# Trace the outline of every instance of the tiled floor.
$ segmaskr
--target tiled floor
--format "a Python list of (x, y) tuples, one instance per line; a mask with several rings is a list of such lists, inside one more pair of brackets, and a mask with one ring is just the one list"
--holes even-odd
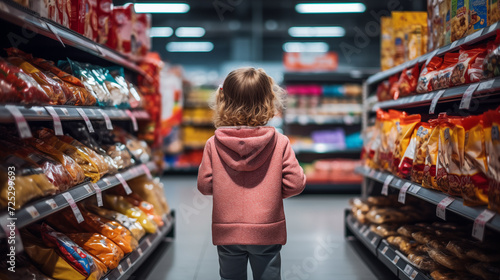
[[(349, 244), (345, 241), (343, 233), (343, 210), (348, 206), (347, 199), (353, 195), (302, 195), (285, 200), (285, 210), (287, 219), (288, 241), (282, 250), (282, 274), (283, 280), (311, 279), (316, 280), (328, 279), (357, 280), (377, 279)], [(176, 233), (175, 240), (164, 254), (160, 256), (154, 269), (148, 273), (148, 280), (212, 280), (220, 279), (218, 273), (218, 261), (216, 249), (211, 242), (211, 213), (212, 201), (211, 197), (205, 197), (197, 192), (195, 177), (165, 177), (164, 181), (167, 197), (171, 207), (176, 210)], [(250, 269), (248, 279), (252, 279)]]

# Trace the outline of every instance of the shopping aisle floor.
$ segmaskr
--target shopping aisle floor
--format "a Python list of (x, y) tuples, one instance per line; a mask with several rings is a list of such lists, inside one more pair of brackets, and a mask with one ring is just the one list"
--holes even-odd
[[(343, 232), (344, 228), (343, 217), (344, 210), (348, 205), (348, 199), (353, 195), (302, 195), (285, 200), (285, 212), (287, 219), (288, 240), (282, 251), (282, 272), (283, 280), (296, 280), (300, 279), (327, 280), (335, 279), (350, 280), (370, 280), (376, 278), (349, 244), (345, 241)], [(218, 261), (216, 247), (211, 244), (211, 220), (212, 198), (203, 196), (196, 190), (196, 176), (183, 177), (177, 176), (163, 178), (166, 194), (171, 208), (176, 209), (176, 225), (175, 240), (164, 254), (159, 257), (157, 264), (147, 277), (148, 280), (215, 280), (220, 279), (218, 273)], [(250, 269), (248, 280), (252, 279)]]

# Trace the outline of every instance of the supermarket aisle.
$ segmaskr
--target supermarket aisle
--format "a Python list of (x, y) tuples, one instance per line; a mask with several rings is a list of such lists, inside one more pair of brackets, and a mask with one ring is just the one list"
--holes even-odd
[[(324, 279), (361, 280), (376, 279), (366, 265), (344, 240), (343, 231), (343, 209), (347, 207), (347, 199), (351, 196), (315, 195), (305, 195), (285, 200), (285, 209), (287, 218), (288, 242), (282, 249), (282, 274), (284, 280), (301, 279), (311, 279), (320, 280)], [(199, 280), (210, 280), (220, 279), (218, 275), (218, 263), (216, 247), (212, 245), (210, 228), (211, 218), (211, 197), (206, 198), (197, 192), (195, 176), (190, 177), (167, 177), (163, 179), (168, 200), (172, 208), (176, 209), (176, 240), (167, 251), (161, 257), (158, 264), (148, 275), (148, 280), (184, 280), (188, 279)]]

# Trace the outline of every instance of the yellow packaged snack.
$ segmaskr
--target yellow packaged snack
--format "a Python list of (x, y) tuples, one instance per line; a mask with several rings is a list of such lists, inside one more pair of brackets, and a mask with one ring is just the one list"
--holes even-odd
[(373, 132), (367, 146), (368, 146), (367, 151), (368, 151), (367, 160), (367, 166), (373, 169), (379, 169), (379, 162), (380, 158), (379, 156), (381, 141), (381, 133), (382, 129), (383, 121), (386, 117), (387, 113), (382, 110), (378, 110)]
[(100, 216), (110, 220), (115, 221), (119, 223), (128, 229), (136, 240), (139, 241), (146, 233), (144, 229), (141, 224), (134, 219), (124, 215), (116, 211), (96, 206), (95, 203), (88, 203), (85, 207), (90, 211)]
[(393, 160), (394, 156), (393, 155), (395, 147), (396, 142), (399, 134), (398, 130), (400, 119), (407, 116), (406, 112), (401, 112), (394, 110), (389, 110), (389, 131), (384, 141), (387, 146), (386, 149), (387, 149), (386, 153), (380, 154), (381, 160), (384, 159), (384, 164), (382, 165), (382, 169), (389, 172), (392, 172)]
[(487, 171), (489, 181), (488, 204), (489, 208), (498, 213), (500, 213), (500, 131), (500, 114), (497, 110), (484, 113), (483, 117), (483, 121), (486, 153), (489, 157)]
[(464, 128), (462, 124), (462, 118), (456, 117), (449, 117), (447, 121), (451, 124), (452, 130), (450, 145), (451, 145), (451, 157), (449, 161), (448, 188), (448, 194), (455, 196), (461, 196), (462, 190), (462, 168), (464, 160), (464, 151), (465, 133)]
[(469, 0), (451, 0), (451, 42), (453, 42), (460, 39), (466, 35), (469, 29)]
[(115, 210), (129, 217), (137, 220), (146, 231), (148, 233), (154, 233), (157, 231), (157, 227), (156, 223), (149, 218), (143, 211), (129, 203), (124, 197), (115, 195), (109, 195), (107, 194), (103, 196), (105, 207)]
[(450, 171), (450, 163), (452, 151), (451, 139), (453, 131), (452, 125), (448, 121), (447, 114), (443, 113), (439, 115), (438, 119), (440, 131), (438, 142), (438, 153), (436, 169), (437, 171), (436, 173), (437, 189), (445, 193), (448, 193), (449, 187), (449, 180), (448, 175)]
[(428, 38), (427, 31), (427, 12), (405, 12), (393, 11), (392, 14), (394, 30), (395, 58), (395, 65), (398, 65), (406, 61), (411, 60), (420, 56), (427, 52), (427, 44)]
[(416, 135), (416, 143), (414, 159), (413, 161), (411, 175), (411, 180), (419, 184), (422, 184), (423, 176), (425, 165), (426, 151), (431, 132), (431, 128), (430, 124), (425, 122), (421, 122)]
[(381, 33), (381, 70), (384, 71), (394, 67), (394, 45), (393, 34), (392, 17), (381, 17), (380, 27)]
[(437, 161), (439, 144), (440, 130), (439, 123), (437, 119), (428, 120), (431, 130), (427, 144), (425, 148), (425, 165), (423, 173), (422, 184), (423, 187), (433, 189), (438, 189), (436, 180), (437, 174), (436, 170), (437, 166)]
[(154, 205), (154, 208), (157, 215), (162, 216), (170, 213), (170, 209), (166, 199), (164, 190), (163, 185), (158, 179), (150, 179), (144, 175), (133, 179), (128, 182), (130, 186), (134, 193), (138, 195), (144, 200)]
[(396, 127), (398, 132), (398, 135), (396, 140), (393, 154), (392, 169), (392, 173), (397, 176), (399, 166), (407, 147), (408, 147), (411, 137), (416, 126), (421, 120), (421, 116), (419, 114), (410, 115), (402, 118), (399, 123), (396, 123)]
[(417, 124), (414, 129), (409, 143), (399, 164), (397, 176), (401, 178), (407, 179), (411, 179), (411, 175), (415, 154), (417, 143), (417, 135), (420, 124)]

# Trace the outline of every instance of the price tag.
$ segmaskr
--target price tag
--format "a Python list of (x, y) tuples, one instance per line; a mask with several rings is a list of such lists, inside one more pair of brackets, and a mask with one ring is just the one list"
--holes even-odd
[(365, 225), (363, 225), (360, 230), (361, 234), (362, 233), (367, 229), (367, 226)]
[(63, 195), (63, 196), (66, 200), (70, 206), (76, 218), (78, 223), (80, 223), (84, 221), (84, 219), (71, 194), (67, 192), (61, 194)]
[(480, 84), (477, 83), (470, 85), (464, 93), (460, 104), (459, 109), (464, 109), (468, 110), (470, 108), (470, 104), (473, 94), (479, 85)]
[(490, 26), (488, 30), (488, 33), (494, 31), (496, 29), (497, 25), (498, 22), (496, 22)]
[(478, 92), (480, 92), (482, 91), (491, 89), (495, 81), (495, 79), (493, 79), (483, 82), (481, 82), (477, 89)]
[(127, 110), (125, 111), (126, 113), (130, 118), (132, 120), (133, 128), (134, 131), (138, 131), (138, 127), (137, 120), (136, 118), (130, 110)]
[(127, 195), (131, 194), (132, 192), (132, 191), (127, 183), (123, 177), (120, 173), (119, 173), (115, 175), (116, 177), (122, 185)]
[(103, 205), (102, 191), (100, 187), (96, 183), (92, 183), (92, 187), (93, 187), (96, 193), (97, 205), (98, 207), (102, 207)]
[(489, 210), (485, 209), (474, 221), (472, 236), (480, 240), (481, 241), (483, 241), (485, 224), (495, 216), (495, 213)]
[(151, 247), (152, 244), (149, 238), (148, 239), (147, 237), (146, 242), (149, 248), (150, 247)]
[(451, 44), (449, 49), (448, 50), (448, 51), (454, 48), (455, 48), (458, 43), (459, 40), (454, 41), (452, 44)]
[(137, 250), (137, 251), (139, 254), (139, 256), (142, 256), (143, 254), (143, 252), (141, 248), (139, 247)]
[(452, 197), (446, 197), (440, 201), (437, 206), (436, 211), (436, 216), (444, 220), (446, 220), (446, 208), (456, 199)]
[(89, 185), (84, 185), (85, 190), (86, 188), (87, 193), (92, 193), (93, 192)]
[(65, 45), (62, 40), (57, 31), (57, 29), (50, 24), (48, 23), (46, 23), (46, 25), (51, 32), (56, 36), (57, 40), (61, 43), (64, 48), (65, 46)]
[(60, 108), (60, 109), (63, 113), (65, 116), (70, 116), (70, 115), (67, 109), (65, 108)]
[[(8, 217), (7, 215), (2, 215), (4, 216), (0, 216), (0, 226), (4, 232), (6, 237), (14, 235), (15, 245), (15, 252), (20, 254), (24, 251), (24, 247), (22, 241), (21, 236), (18, 230), (17, 226), (13, 227), (13, 228), (8, 225), (12, 222), (16, 220), (17, 218)], [(12, 239), (9, 238), (9, 245), (10, 243)], [(12, 216), (10, 213), (9, 211), (9, 215)]]
[(431, 61), (434, 56), (436, 56), (437, 52), (438, 54), (439, 49), (434, 50), (431, 54), (430, 54), (425, 63), (425, 66), (427, 66), (430, 61)]
[(372, 168), (369, 174), (369, 176), (373, 178), (375, 174), (376, 171), (373, 169)]
[(82, 108), (78, 108), (76, 109), (83, 119), (86, 124), (87, 127), (90, 133), (94, 133), (94, 130), (91, 122), (86, 114)]
[(412, 185), (409, 189), (408, 191), (412, 193), (417, 194), (418, 192), (421, 188), (420, 186), (416, 185)]
[(413, 268), (408, 264), (407, 263), (404, 269), (404, 272), (408, 275), (410, 275), (413, 270)]
[(128, 259), (126, 261), (130, 268), (132, 266), (132, 262), (131, 262), (130, 258), (126, 258)]
[(102, 180), (106, 183), (106, 187), (107, 186), (111, 185), (111, 183), (108, 178), (103, 178)]
[(39, 216), (40, 216), (40, 215), (37, 209), (33, 206), (30, 206), (26, 208), (26, 210), (34, 220), (36, 218)]
[(97, 115), (94, 109), (89, 109), (90, 111), (93, 115), (93, 116), (97, 116)]
[(49, 199), (44, 202), (48, 205), (49, 205), (49, 208), (50, 206), (52, 210), (56, 209), (58, 206), (54, 199)]
[(355, 222), (354, 222), (353, 226), (356, 230), (359, 226), (359, 223), (357, 221)]
[(124, 271), (121, 264), (117, 267), (118, 272), (119, 270), (120, 275), (123, 275), (124, 273)]
[(370, 232), (369, 228), (368, 227), (365, 231), (364, 233), (363, 231), (363, 236), (366, 237), (368, 236)]
[(53, 123), (55, 135), (60, 136), (64, 135), (60, 118), (52, 106), (46, 106), (45, 108), (47, 111), (51, 116), (53, 120)]
[(14, 105), (6, 105), (5, 107), (11, 114), (14, 117), (19, 134), (21, 138), (32, 138), (32, 136), (30, 128), (24, 117), (17, 107)]
[(104, 118), (105, 119), (106, 127), (109, 130), (113, 130), (113, 126), (111, 120), (107, 114), (107, 113), (102, 110), (103, 109), (98, 109), (98, 110)]
[(429, 114), (434, 114), (436, 106), (439, 100), (442, 96), (444, 94), (445, 90), (440, 90), (433, 98), (431, 102), (430, 108), (429, 110)]
[(396, 255), (393, 260), (392, 262), (395, 264), (399, 261), (400, 258), (399, 255)]
[(375, 237), (373, 237), (372, 241), (371, 239), (371, 244), (374, 245), (376, 243), (377, 239), (376, 235)]
[(401, 188), (398, 197), (398, 202), (405, 204), (406, 194), (406, 193), (408, 189), (411, 185), (411, 183), (410, 182), (406, 182)]
[(381, 194), (387, 196), (388, 194), (389, 189), (389, 185), (394, 178), (394, 176), (392, 175), (388, 175), (385, 180), (381, 191)]
[(417, 270), (413, 270), (413, 271), (410, 276), (410, 279), (413, 280), (415, 279), (418, 274), (418, 271)]
[(385, 246), (381, 252), (383, 252), (381, 253), (385, 255), (386, 251), (387, 253), (388, 247), (389, 246)]
[(142, 169), (149, 179), (152, 179), (152, 175), (149, 169), (146, 165), (147, 164), (141, 164), (141, 167)]

